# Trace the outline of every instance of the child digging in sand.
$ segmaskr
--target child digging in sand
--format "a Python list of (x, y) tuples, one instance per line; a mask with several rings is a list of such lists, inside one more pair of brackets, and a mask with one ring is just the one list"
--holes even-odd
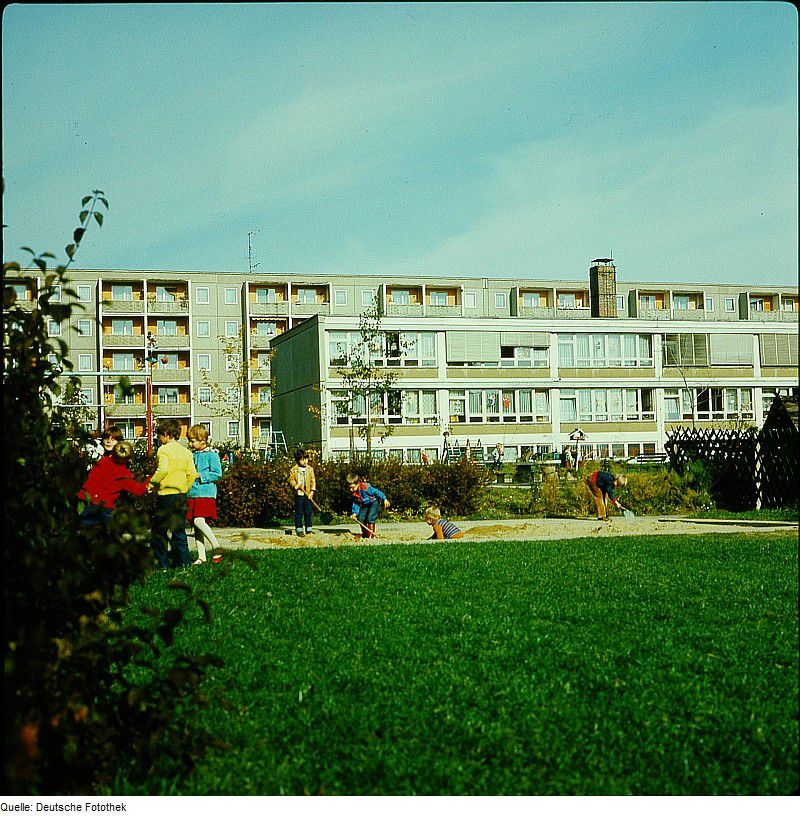
[(360, 523), (362, 529), (361, 538), (376, 538), (375, 526), (381, 507), (387, 508), (391, 505), (384, 493), (367, 482), (361, 480), (360, 476), (354, 473), (347, 473), (347, 480), (351, 493), (352, 503), (352, 512), (351, 517)]
[(438, 507), (432, 506), (426, 509), (424, 513), (424, 521), (433, 528), (433, 535), (431, 535), (429, 540), (458, 539), (463, 537), (463, 533), (453, 522), (443, 519), (440, 511)]

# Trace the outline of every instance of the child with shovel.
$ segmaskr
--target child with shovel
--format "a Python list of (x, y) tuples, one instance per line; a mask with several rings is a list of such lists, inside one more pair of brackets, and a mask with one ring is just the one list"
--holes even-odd
[(347, 480), (353, 502), (352, 507), (352, 518), (358, 521), (362, 528), (361, 538), (376, 538), (375, 526), (381, 507), (387, 508), (391, 505), (384, 493), (360, 478), (358, 474), (348, 473)]
[(618, 509), (624, 511), (626, 514), (630, 512), (620, 504), (614, 493), (616, 487), (627, 485), (627, 477), (623, 475), (615, 475), (608, 471), (595, 471), (586, 478), (585, 482), (596, 502), (597, 520), (610, 520), (607, 509), (608, 501)]

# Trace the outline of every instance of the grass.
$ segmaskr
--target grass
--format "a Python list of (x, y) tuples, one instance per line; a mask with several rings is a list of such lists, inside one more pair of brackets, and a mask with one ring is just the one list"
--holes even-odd
[[(200, 712), (179, 712), (231, 747), (211, 748), (194, 773), (182, 779), (153, 779), (138, 787), (121, 778), (114, 793), (256, 794), (791, 794), (798, 783), (798, 544), (792, 535), (587, 539), (555, 542), (469, 543), (254, 552), (258, 569), (227, 559), (221, 567), (191, 571), (190, 582), (211, 604), (214, 621), (206, 627), (198, 615), (182, 628), (178, 646), (192, 652), (216, 653), (226, 661), (205, 680), (213, 703)], [(175, 599), (166, 574), (157, 574), (138, 591), (137, 603), (166, 604)]]

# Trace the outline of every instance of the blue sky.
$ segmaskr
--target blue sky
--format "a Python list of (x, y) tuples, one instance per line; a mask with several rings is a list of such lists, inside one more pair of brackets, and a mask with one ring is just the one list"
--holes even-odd
[(386, 274), (585, 279), (590, 260), (613, 252), (621, 280), (798, 284), (798, 139), (797, 12), (787, 2), (722, 3), (35, 5), (11, 5), (3, 14), (3, 147), (5, 258), (24, 258), (17, 246), (62, 253), (76, 222), (81, 196), (96, 187), (104, 190), (112, 206), (102, 230), (89, 231), (75, 264), (87, 268), (248, 271), (248, 231), (259, 273)]

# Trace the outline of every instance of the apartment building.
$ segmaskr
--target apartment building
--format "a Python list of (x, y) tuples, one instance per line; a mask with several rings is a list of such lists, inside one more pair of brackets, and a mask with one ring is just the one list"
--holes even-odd
[[(130, 439), (146, 436), (148, 417), (174, 416), (183, 424), (206, 423), (214, 440), (256, 447), (268, 445), (274, 430), (283, 431), (290, 443), (316, 444), (328, 455), (348, 454), (353, 436), (358, 449), (365, 444), (355, 431), (369, 419), (391, 427), (391, 435), (373, 442), (377, 453), (416, 461), (439, 454), (445, 429), (459, 444), (487, 450), (502, 441), (509, 460), (559, 450), (580, 430), (584, 448), (599, 456), (629, 456), (660, 451), (673, 425), (760, 424), (776, 390), (786, 393), (798, 385), (798, 288), (622, 283), (611, 259), (595, 259), (585, 281), (533, 280), (290, 276), (195, 272), (73, 270), (70, 274), (79, 307), (67, 325), (51, 324), (50, 333), (67, 341), (76, 373), (81, 376), (83, 409), (94, 428), (116, 423)], [(397, 373), (396, 388), (376, 406), (347, 405), (341, 373), (359, 346), (359, 314), (377, 304), (383, 336), (379, 362)], [(41, 280), (22, 275), (12, 282), (19, 303), (33, 305)], [(119, 388), (123, 375), (131, 381), (131, 389)]]

